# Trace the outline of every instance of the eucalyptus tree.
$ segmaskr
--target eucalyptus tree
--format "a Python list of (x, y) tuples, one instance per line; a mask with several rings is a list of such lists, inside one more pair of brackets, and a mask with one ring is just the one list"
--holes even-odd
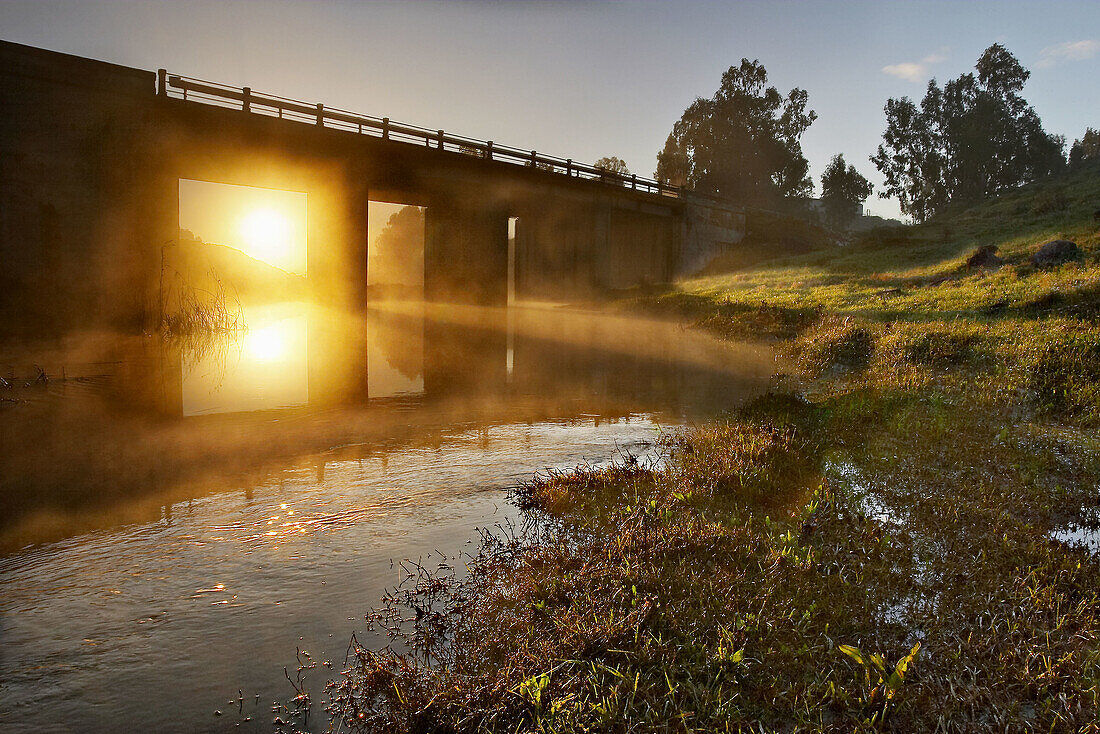
[(821, 176), (822, 194), (821, 198), (825, 215), (830, 224), (839, 227), (847, 227), (857, 215), (859, 205), (873, 192), (873, 185), (850, 164), (846, 164), (842, 154), (837, 154), (831, 160)]
[(872, 161), (884, 177), (886, 183), (880, 197), (898, 197), (903, 212), (922, 222), (952, 203), (980, 200), (1052, 173), (1064, 167), (1064, 138), (1046, 133), (1037, 114), (1020, 94), (1030, 74), (1006, 48), (996, 43), (985, 50), (975, 65), (975, 72), (963, 74), (940, 87), (934, 79), (929, 82), (919, 108), (909, 97), (890, 98), (884, 107), (888, 124)]
[(786, 197), (808, 196), (813, 187), (800, 144), (800, 137), (816, 118), (816, 113), (807, 109), (808, 96), (805, 90), (794, 88), (785, 96), (767, 82), (767, 73), (761, 62), (742, 59), (740, 66), (731, 66), (723, 75), (718, 89), (712, 97), (695, 99), (675, 124), (658, 158), (655, 176), (658, 180), (748, 203), (765, 203)]

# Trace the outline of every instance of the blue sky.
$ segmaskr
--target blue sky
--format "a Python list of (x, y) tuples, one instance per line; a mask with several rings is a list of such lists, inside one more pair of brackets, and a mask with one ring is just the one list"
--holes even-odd
[[(676, 119), (695, 97), (712, 95), (724, 69), (746, 57), (760, 60), (782, 92), (794, 86), (806, 88), (819, 118), (802, 139), (815, 181), (833, 153), (841, 152), (877, 185), (881, 181), (869, 160), (884, 129), (883, 105), (889, 96), (921, 96), (928, 77), (944, 80), (970, 70), (981, 51), (991, 43), (1003, 42), (1034, 74), (1024, 92), (1049, 129), (1071, 141), (1100, 119), (1100, 2), (656, 2), (502, 1), (452, 0), (448, 2), (290, 1), (0, 0), (0, 38), (149, 69), (165, 67), (175, 72), (391, 118), (590, 162), (603, 155), (619, 155), (636, 173), (652, 175), (656, 154)], [(872, 212), (897, 217), (897, 203), (873, 197), (867, 204)]]

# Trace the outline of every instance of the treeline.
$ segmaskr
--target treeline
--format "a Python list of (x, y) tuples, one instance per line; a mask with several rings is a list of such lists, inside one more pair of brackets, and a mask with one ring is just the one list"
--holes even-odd
[[(983, 52), (972, 71), (940, 86), (932, 79), (919, 106), (911, 98), (889, 99), (885, 106), (887, 123), (882, 142), (870, 160), (886, 180), (880, 198), (897, 197), (903, 212), (917, 221), (925, 221), (951, 204), (976, 201), (1062, 171), (1100, 161), (1100, 133), (1091, 128), (1072, 145), (1067, 159), (1065, 137), (1045, 132), (1037, 113), (1020, 94), (1031, 73), (1003, 46), (995, 43)], [(745, 59), (725, 72), (713, 97), (696, 99), (676, 122), (657, 158), (655, 178), (664, 183), (686, 187), (755, 206), (771, 206), (812, 196), (814, 188), (800, 144), (801, 136), (816, 119), (805, 90), (794, 88), (784, 95), (767, 83), (767, 73), (761, 62)], [(825, 218), (836, 227), (848, 224), (874, 189), (869, 181), (837, 153), (823, 173), (821, 203)]]

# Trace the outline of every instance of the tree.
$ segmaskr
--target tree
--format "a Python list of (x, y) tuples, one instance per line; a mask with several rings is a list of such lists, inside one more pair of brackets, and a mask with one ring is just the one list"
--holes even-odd
[(941, 87), (931, 79), (919, 108), (910, 98), (889, 99), (885, 106), (887, 125), (882, 142), (871, 160), (887, 181), (881, 197), (897, 196), (903, 212), (922, 222), (953, 202), (979, 200), (1055, 172), (1064, 166), (1064, 139), (1044, 132), (1038, 116), (1020, 94), (1030, 74), (1005, 47), (995, 44), (985, 50), (975, 65), (976, 73), (964, 74)]
[(822, 202), (827, 220), (833, 225), (839, 228), (845, 228), (856, 216), (859, 205), (872, 193), (873, 185), (855, 169), (854, 165), (846, 164), (842, 154), (837, 154), (831, 160), (821, 177), (822, 191)]
[(417, 206), (405, 206), (389, 217), (385, 227), (372, 243), (368, 266), (372, 282), (379, 284), (417, 286), (423, 281), (423, 260), (425, 219), (423, 209)]
[(664, 183), (680, 183), (690, 188), (745, 202), (764, 203), (784, 197), (805, 196), (813, 190), (807, 163), (800, 146), (800, 137), (816, 118), (816, 113), (807, 109), (808, 94), (795, 87), (784, 98), (775, 87), (767, 87), (767, 71), (759, 62), (742, 59), (740, 66), (732, 66), (723, 74), (719, 88), (711, 99), (695, 99), (675, 125), (658, 158), (656, 178)]
[(1083, 165), (1093, 163), (1100, 163), (1100, 131), (1089, 127), (1082, 138), (1075, 140), (1071, 148), (1069, 156), (1069, 167), (1076, 169)]
[(686, 145), (682, 139), (677, 139), (674, 133), (670, 133), (666, 140), (663, 150), (657, 155), (657, 167), (654, 178), (666, 184), (679, 187), (686, 185), (691, 162)]
[(592, 165), (596, 168), (611, 173), (625, 176), (629, 176), (631, 173), (624, 161), (615, 156), (610, 157), (601, 157)]

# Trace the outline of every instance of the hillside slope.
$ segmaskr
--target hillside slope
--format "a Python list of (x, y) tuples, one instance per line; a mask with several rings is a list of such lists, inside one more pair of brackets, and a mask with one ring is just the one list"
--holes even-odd
[[(1092, 286), (1100, 279), (1100, 223), (1095, 217), (1100, 207), (1100, 166), (1031, 185), (973, 207), (947, 213), (924, 225), (867, 232), (851, 245), (770, 260), (738, 272), (682, 280), (670, 297), (687, 296), (707, 302), (735, 301), (776, 306), (825, 309), (835, 313), (876, 317), (887, 320), (927, 317), (932, 311), (942, 314), (994, 308), (1022, 307), (1048, 296)], [(1048, 272), (1038, 272), (1025, 261), (1042, 244), (1055, 238), (1075, 241), (1084, 254), (1081, 262)], [(995, 245), (1007, 265), (996, 272), (966, 271), (966, 259), (980, 246)]]
[(164, 256), (164, 284), (171, 289), (187, 288), (210, 293), (223, 291), (229, 296), (251, 301), (289, 300), (305, 296), (306, 277), (288, 272), (252, 257), (234, 247), (195, 240), (181, 239), (179, 244), (166, 249)]

